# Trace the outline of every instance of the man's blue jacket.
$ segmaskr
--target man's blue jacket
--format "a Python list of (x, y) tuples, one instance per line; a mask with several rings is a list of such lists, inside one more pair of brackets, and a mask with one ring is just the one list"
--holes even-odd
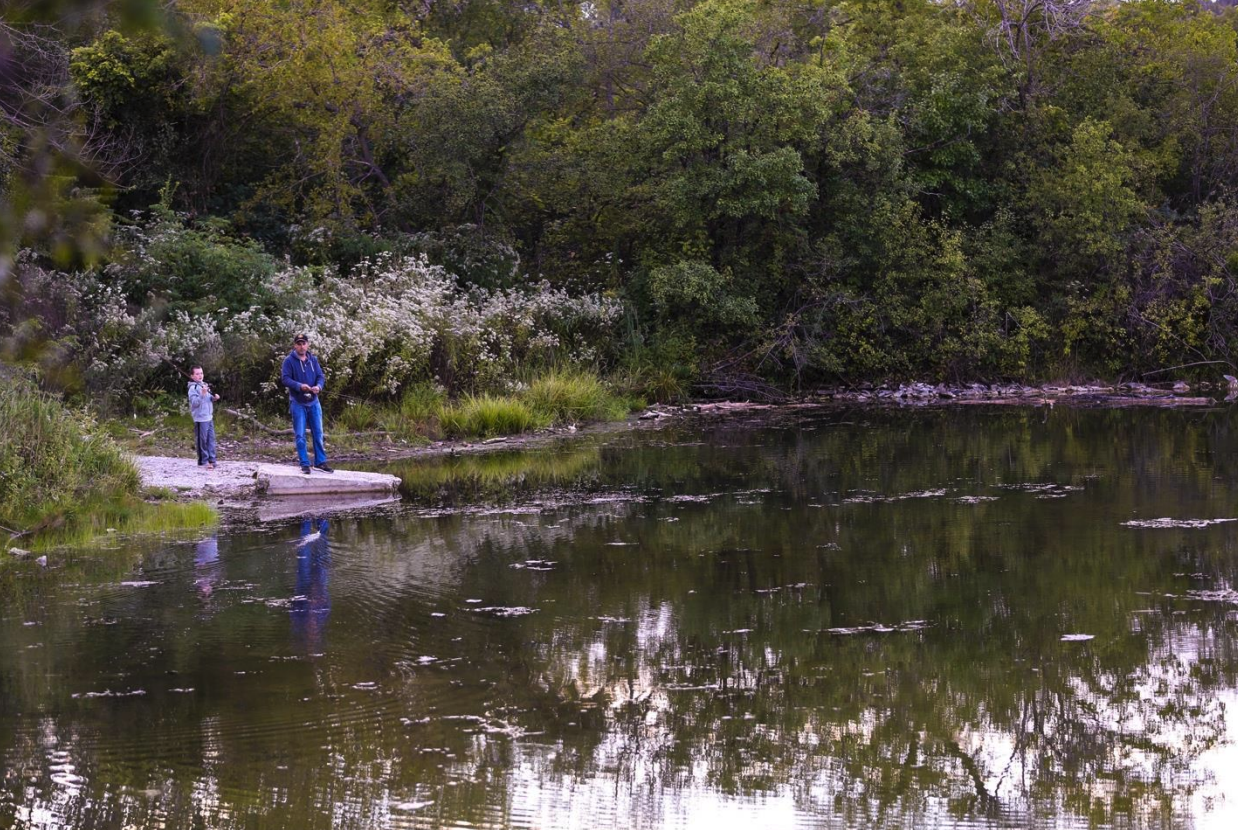
[(307, 406), (313, 403), (317, 396), (312, 392), (302, 392), (300, 387), (303, 383), (311, 387), (318, 386), (321, 390), (325, 385), (325, 375), (316, 357), (307, 351), (305, 362), (301, 360), (294, 350), (283, 361), (281, 375), (281, 382), (288, 390), (290, 399)]

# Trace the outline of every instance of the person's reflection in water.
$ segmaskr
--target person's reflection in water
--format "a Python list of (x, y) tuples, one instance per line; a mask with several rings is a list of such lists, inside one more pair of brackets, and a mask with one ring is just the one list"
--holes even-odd
[(323, 645), (323, 634), (330, 611), (330, 600), (328, 582), (331, 560), (328, 536), (328, 521), (324, 519), (315, 520), (307, 519), (302, 523), (301, 536), (296, 548), (297, 560), (296, 591), (291, 604), (291, 619), (294, 638), (311, 654), (320, 653)]
[(219, 560), (217, 535), (213, 535), (197, 543), (195, 550), (194, 562), (196, 591), (200, 599), (204, 601), (209, 600), (220, 579), (222, 572)]

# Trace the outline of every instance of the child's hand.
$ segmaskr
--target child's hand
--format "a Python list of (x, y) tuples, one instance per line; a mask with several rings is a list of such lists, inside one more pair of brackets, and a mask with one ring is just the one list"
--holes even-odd
[(212, 400), (216, 401), (220, 400), (220, 395), (216, 394), (214, 394)]

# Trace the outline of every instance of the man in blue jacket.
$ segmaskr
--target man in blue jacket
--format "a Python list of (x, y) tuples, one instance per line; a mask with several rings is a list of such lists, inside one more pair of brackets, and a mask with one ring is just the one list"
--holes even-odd
[(326, 473), (333, 473), (334, 469), (328, 464), (323, 441), (322, 413), (318, 397), (325, 383), (325, 375), (316, 357), (308, 351), (308, 337), (304, 334), (297, 334), (294, 338), (294, 349), (283, 361), (281, 375), (282, 384), (289, 390), (290, 408), (297, 450), (303, 474), (312, 473), (307, 451), (305, 432), (308, 425), (312, 435), (314, 451), (314, 467)]

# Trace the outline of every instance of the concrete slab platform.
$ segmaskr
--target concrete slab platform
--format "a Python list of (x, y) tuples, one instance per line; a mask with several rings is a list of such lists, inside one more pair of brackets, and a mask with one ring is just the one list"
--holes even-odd
[(340, 494), (382, 492), (395, 492), (399, 487), (400, 479), (394, 475), (353, 471), (338, 469), (333, 473), (326, 473), (313, 468), (309, 475), (302, 473), (300, 467), (270, 464), (258, 464), (255, 471), (258, 492), (268, 495), (281, 495)]
[(197, 497), (251, 498), (260, 493), (279, 495), (396, 493), (400, 482), (399, 478), (391, 475), (341, 470), (331, 474), (316, 470), (307, 475), (301, 473), (299, 465), (278, 464), (235, 460), (220, 461), (215, 469), (199, 467), (194, 459), (151, 456), (139, 456), (132, 458), (139, 469), (143, 486), (173, 489), (182, 496)]

